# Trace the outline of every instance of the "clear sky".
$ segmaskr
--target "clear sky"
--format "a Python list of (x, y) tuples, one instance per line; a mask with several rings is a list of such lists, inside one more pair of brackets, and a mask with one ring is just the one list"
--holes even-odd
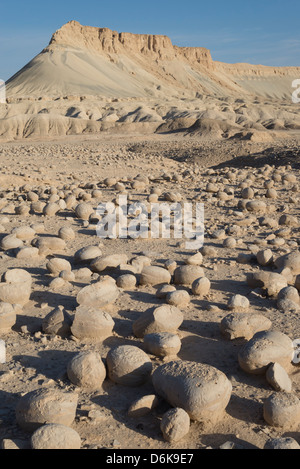
[(119, 32), (128, 32), (144, 34), (163, 34), (169, 36), (174, 45), (206, 47), (210, 49), (213, 59), (230, 63), (242, 62), (278, 66), (300, 66), (300, 0), (230, 0), (226, 1), (216, 0), (151, 0), (147, 2), (140, 0), (51, 0), (47, 2), (40, 0), (2, 0), (0, 7), (0, 78), (6, 80), (27, 63), (48, 44), (52, 34), (65, 23), (71, 20), (76, 20), (85, 25), (110, 28)]

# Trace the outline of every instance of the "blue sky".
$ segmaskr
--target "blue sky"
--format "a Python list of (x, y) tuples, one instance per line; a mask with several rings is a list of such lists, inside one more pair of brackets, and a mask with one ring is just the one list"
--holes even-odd
[(6, 80), (27, 63), (48, 44), (53, 32), (70, 20), (76, 20), (85, 25), (111, 28), (119, 32), (162, 34), (169, 35), (174, 45), (208, 47), (211, 51), (213, 59), (231, 63), (242, 62), (278, 66), (300, 66), (300, 0), (254, 0), (250, 1), (240, 0), (217, 1), (187, 0), (153, 0), (146, 2), (142, 0), (87, 0), (83, 1), (51, 0), (47, 3), (35, 0), (7, 0), (0, 5), (0, 78)]

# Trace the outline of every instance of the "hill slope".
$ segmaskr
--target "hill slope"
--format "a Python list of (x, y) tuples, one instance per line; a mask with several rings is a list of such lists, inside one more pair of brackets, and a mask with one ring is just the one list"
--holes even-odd
[(109, 29), (82, 26), (74, 20), (66, 24), (53, 35), (49, 45), (28, 64), (7, 82), (7, 96), (26, 96), (37, 97), (41, 96), (58, 97), (66, 95), (101, 95), (105, 97), (140, 97), (168, 95), (175, 96), (181, 95), (195, 97), (196, 93), (223, 96), (242, 94), (253, 94), (278, 98), (290, 97), (292, 79), (300, 77), (300, 67), (277, 68), (242, 64), (230, 65), (213, 61), (209, 50), (204, 48), (182, 47), (173, 46), (170, 39), (166, 36), (148, 35), (139, 35), (128, 33), (118, 33)]

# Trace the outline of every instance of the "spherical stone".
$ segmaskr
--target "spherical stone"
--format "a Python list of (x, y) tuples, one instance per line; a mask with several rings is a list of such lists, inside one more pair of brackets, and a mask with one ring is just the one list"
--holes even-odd
[(174, 408), (165, 413), (162, 418), (160, 426), (163, 436), (165, 440), (171, 443), (173, 442), (177, 442), (185, 437), (188, 433), (190, 429), (190, 418), (187, 412), (181, 408)]
[(262, 266), (266, 266), (272, 263), (273, 261), (273, 252), (269, 249), (265, 250), (262, 250), (257, 253), (257, 262)]
[(43, 209), (43, 214), (50, 217), (55, 216), (58, 211), (60, 210), (60, 206), (56, 203), (51, 202), (47, 204), (46, 204)]
[(0, 283), (0, 301), (7, 303), (14, 304), (18, 304), (22, 306), (26, 304), (29, 301), (31, 293), (31, 282), (22, 281), (24, 282), (7, 283), (9, 282), (4, 283)]
[(78, 280), (88, 281), (91, 279), (92, 275), (92, 273), (90, 269), (86, 267), (82, 267), (84, 268), (79, 268), (79, 269), (74, 271), (75, 275), (75, 279)]
[(299, 428), (300, 420), (300, 401), (296, 395), (289, 393), (280, 392), (272, 394), (264, 403), (263, 411), (263, 415), (266, 422), (271, 426), (278, 427), (282, 430), (291, 431), (295, 431)]
[(59, 275), (61, 271), (66, 270), (71, 271), (72, 268), (70, 263), (66, 260), (61, 258), (52, 258), (47, 262), (46, 267), (47, 269), (52, 275), (57, 276)]
[(278, 293), (278, 294), (277, 300), (290, 300), (294, 302), (299, 305), (300, 303), (300, 299), (298, 291), (295, 287), (289, 286), (284, 288)]
[(117, 287), (115, 282), (111, 277), (107, 277), (93, 284), (88, 285), (80, 290), (76, 298), (79, 305), (84, 305), (88, 307), (101, 308), (113, 303), (117, 299), (119, 295), (120, 291)]
[(174, 283), (177, 284), (191, 286), (195, 280), (205, 276), (204, 273), (203, 269), (199, 266), (191, 265), (184, 265), (175, 269), (174, 274)]
[(98, 246), (87, 246), (80, 249), (74, 254), (75, 262), (79, 263), (82, 262), (88, 262), (93, 260), (101, 256), (102, 252)]
[(155, 266), (145, 266), (142, 271), (141, 273), (140, 280), (140, 285), (144, 285), (144, 286), (148, 285), (153, 286), (163, 284), (169, 284), (171, 280), (171, 275), (168, 270), (161, 267)]
[(250, 303), (247, 297), (237, 294), (231, 297), (227, 305), (227, 308), (230, 310), (237, 312), (243, 312), (248, 310), (250, 306)]
[(108, 353), (106, 361), (108, 370), (108, 375), (111, 380), (116, 383), (119, 384), (132, 387), (144, 384), (150, 376), (152, 371), (152, 364), (147, 354), (139, 348), (134, 346), (125, 345), (123, 346), (119, 346), (112, 349)]
[(173, 361), (166, 364), (159, 366), (154, 372), (152, 376), (153, 385), (157, 394), (165, 399), (171, 406), (183, 408), (189, 415), (191, 419), (202, 423), (203, 425), (214, 424), (222, 418), (231, 396), (232, 386), (224, 373), (211, 366), (194, 362), (182, 361)]
[(67, 282), (74, 282), (75, 280), (75, 275), (72, 271), (68, 270), (63, 270), (59, 273), (59, 277), (66, 281)]
[(53, 291), (59, 291), (63, 289), (66, 285), (65, 279), (58, 277), (52, 280), (49, 285), (49, 289)]
[(142, 338), (147, 334), (159, 332), (168, 332), (175, 333), (182, 323), (184, 318), (182, 313), (177, 307), (169, 305), (164, 305), (157, 308), (153, 308), (141, 314), (141, 315), (133, 324), (133, 331), (136, 337)]
[(209, 292), (211, 287), (211, 283), (209, 279), (205, 277), (201, 277), (203, 278), (196, 279), (192, 284), (192, 290), (193, 294), (202, 297), (207, 296)]
[(3, 276), (3, 280), (8, 283), (11, 284), (28, 283), (26, 284), (31, 285), (32, 281), (32, 278), (29, 272), (28, 272), (24, 269), (20, 269), (16, 268), (14, 269), (10, 269), (5, 272)]
[(88, 339), (94, 341), (102, 341), (111, 336), (113, 329), (115, 323), (110, 315), (106, 312), (84, 305), (83, 305), (76, 308), (74, 320), (71, 329), (72, 334), (77, 338), (81, 340)]
[(23, 246), (23, 242), (22, 239), (17, 238), (16, 235), (12, 234), (5, 236), (1, 241), (0, 246), (2, 250), (7, 251), (5, 250), (15, 249), (19, 248)]
[(294, 355), (294, 348), (291, 339), (286, 335), (277, 331), (263, 331), (254, 335), (254, 337), (241, 348), (238, 355), (238, 360), (241, 367), (246, 372), (254, 374), (264, 374), (271, 363), (277, 362), (287, 370), (291, 367), (291, 362)]
[(217, 251), (215, 247), (211, 246), (204, 246), (201, 250), (202, 255), (205, 257), (216, 257), (217, 255)]
[(188, 292), (184, 290), (176, 290), (178, 291), (169, 292), (166, 296), (166, 302), (171, 305), (179, 307), (186, 307), (190, 302), (190, 297)]
[(60, 424), (67, 426), (71, 426), (75, 418), (76, 411), (78, 400), (78, 393), (63, 392), (53, 388), (43, 388), (28, 393), (20, 399), (16, 407), (16, 420), (20, 427), (26, 431), (33, 432), (42, 425), (51, 423)]
[(31, 438), (31, 445), (32, 449), (37, 450), (77, 450), (81, 448), (81, 439), (79, 435), (76, 431), (71, 428), (64, 425), (56, 424), (49, 424), (41, 427), (34, 432)]
[(235, 248), (237, 243), (235, 238), (231, 237), (226, 238), (223, 242), (223, 247), (233, 249)]
[(159, 405), (159, 401), (158, 397), (154, 394), (150, 394), (152, 395), (147, 395), (134, 401), (130, 406), (128, 410), (128, 416), (131, 418), (140, 418), (148, 414)]
[(22, 226), (14, 228), (10, 233), (23, 241), (32, 240), (34, 237), (36, 233), (34, 229), (29, 226)]
[(246, 187), (242, 190), (242, 194), (241, 194), (243, 199), (253, 199), (254, 195), (255, 195), (254, 190), (250, 187)]
[(99, 354), (94, 352), (83, 352), (76, 355), (69, 363), (67, 369), (67, 374), (70, 381), (75, 385), (89, 390), (90, 391), (96, 391), (100, 389), (106, 377), (106, 369), (102, 360)]
[(118, 287), (124, 289), (132, 289), (136, 287), (137, 280), (135, 276), (136, 275), (129, 274), (125, 274), (118, 277), (116, 282)]
[(58, 236), (62, 239), (66, 241), (74, 240), (75, 238), (75, 234), (74, 230), (70, 227), (61, 227), (58, 232)]
[(288, 438), (278, 438), (272, 439), (267, 441), (264, 447), (265, 450), (299, 450), (300, 448), (300, 447), (296, 440), (292, 439), (294, 438), (286, 437)]
[(168, 293), (176, 291), (176, 287), (172, 285), (166, 284), (167, 285), (163, 285), (159, 286), (156, 292), (156, 297), (160, 299), (165, 299)]
[(16, 253), (16, 259), (24, 259), (28, 260), (29, 259), (38, 258), (39, 256), (39, 251), (36, 247), (21, 246)]
[(267, 370), (266, 374), (266, 378), (269, 384), (278, 392), (291, 392), (292, 390), (292, 383), (286, 371), (281, 365), (277, 363), (272, 363)]
[(160, 333), (156, 333), (148, 334), (144, 336), (144, 343), (146, 351), (151, 354), (156, 356), (163, 357), (171, 355), (177, 355), (181, 348), (181, 341), (177, 334), (173, 334), (166, 332), (162, 332)]
[(79, 203), (75, 208), (75, 213), (77, 218), (84, 220), (88, 220), (94, 211), (92, 207), (92, 206), (89, 205), (85, 203)]
[(277, 191), (273, 188), (269, 188), (266, 192), (266, 198), (275, 199), (278, 197)]
[(203, 261), (203, 257), (201, 253), (199, 252), (198, 252), (192, 256), (188, 257), (185, 261), (186, 264), (189, 265), (201, 265)]

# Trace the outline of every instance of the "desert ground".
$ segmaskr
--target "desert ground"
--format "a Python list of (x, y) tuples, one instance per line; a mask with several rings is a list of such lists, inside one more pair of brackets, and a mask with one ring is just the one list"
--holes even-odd
[[(295, 341), (300, 338), (300, 304), (299, 201), (300, 196), (299, 105), (291, 104), (291, 80), (299, 74), (297, 67), (279, 70), (242, 64), (234, 66), (213, 62), (208, 50), (178, 50), (164, 37), (135, 37), (89, 28), (72, 21), (54, 35), (47, 49), (9, 81), (6, 104), (0, 104), (0, 257), (0, 339), (6, 343), (6, 357), (0, 365), (0, 439), (4, 449), (38, 449), (46, 445), (94, 449), (233, 449), (300, 448), (300, 378)], [(184, 236), (175, 238), (171, 219), (170, 238), (152, 237), (100, 238), (95, 230), (101, 219), (96, 207), (107, 202), (118, 208), (118, 197), (126, 195), (129, 203), (143, 203), (149, 216), (152, 203), (204, 205), (204, 245), (191, 251)], [(61, 425), (48, 437), (40, 431), (51, 424)], [(120, 81), (115, 84), (114, 67), (122, 71)], [(84, 87), (76, 74), (69, 75), (77, 67), (84, 79)], [(92, 80), (97, 57), (99, 77)]]

